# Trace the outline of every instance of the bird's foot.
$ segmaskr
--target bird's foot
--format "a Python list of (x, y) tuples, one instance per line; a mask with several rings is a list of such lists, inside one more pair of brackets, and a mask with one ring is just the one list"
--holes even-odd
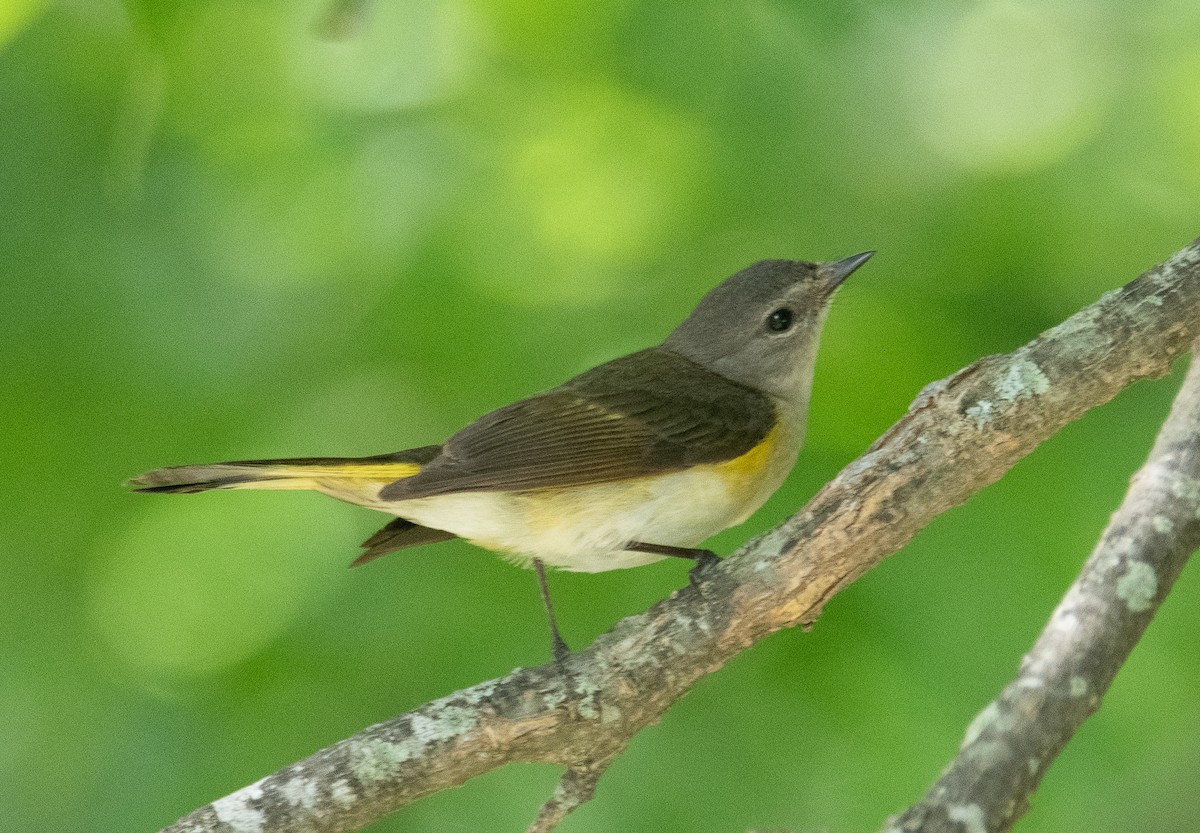
[(695, 564), (689, 571), (689, 581), (693, 586), (697, 587), (705, 572), (721, 562), (722, 559), (713, 552), (709, 550), (702, 549), (696, 551), (695, 560)]
[(572, 652), (555, 627), (551, 635), (551, 644), (553, 657), (556, 665), (562, 666), (570, 656)]

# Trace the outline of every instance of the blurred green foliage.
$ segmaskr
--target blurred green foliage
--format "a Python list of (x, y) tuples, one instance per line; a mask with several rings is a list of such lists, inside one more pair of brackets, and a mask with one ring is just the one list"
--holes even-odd
[[(156, 465), (245, 457), (378, 453), (436, 441), (479, 414), (663, 336), (711, 285), (760, 257), (831, 259), (873, 247), (881, 252), (838, 297), (818, 370), (809, 444), (791, 481), (750, 523), (714, 541), (725, 552), (784, 517), (899, 416), (921, 386), (989, 352), (1010, 350), (1200, 234), (1200, 8), (1192, 3), (876, 2), (817, 4), (786, 0), (397, 0), (332, 4), (332, 0), (132, 0), (0, 1), (0, 454), (0, 541), (0, 817), (11, 831), (148, 831), (360, 728), (460, 687), (549, 658), (533, 577), (459, 541), (346, 570), (359, 541), (387, 519), (313, 495), (244, 493), (161, 499), (123, 493), (122, 479)], [(1178, 377), (1137, 386), (1063, 432), (994, 487), (932, 525), (910, 547), (837, 597), (812, 633), (779, 633), (712, 677), (635, 742), (564, 831), (742, 830), (749, 826), (866, 831), (918, 796), (957, 747), (964, 727), (1009, 676), (1097, 537), (1164, 416)], [(1194, 831), (1200, 814), (1200, 667), (1195, 654), (1200, 588), (1189, 570), (1096, 715), (1052, 768), (1022, 831)], [(557, 779), (551, 767), (511, 767), (415, 805), (373, 828), (382, 831), (522, 830)], [(578, 646), (685, 582), (685, 565), (664, 563), (620, 573), (551, 576), (567, 638)]]

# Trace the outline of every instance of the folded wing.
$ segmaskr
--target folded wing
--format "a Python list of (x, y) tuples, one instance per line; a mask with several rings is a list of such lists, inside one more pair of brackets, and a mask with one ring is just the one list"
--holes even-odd
[(554, 389), (489, 413), (451, 437), (417, 475), (391, 483), (379, 493), (382, 500), (395, 501), (466, 491), (508, 491), (573, 486), (622, 480), (732, 459), (757, 446), (775, 424), (774, 405), (768, 396), (726, 379), (660, 347), (608, 362)]

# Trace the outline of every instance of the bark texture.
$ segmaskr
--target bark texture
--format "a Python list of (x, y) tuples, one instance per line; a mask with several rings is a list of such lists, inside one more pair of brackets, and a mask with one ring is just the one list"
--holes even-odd
[(1098, 709), (1102, 698), (1191, 555), (1200, 545), (1200, 366), (1194, 346), (1191, 367), (1146, 464), (1138, 471), (1126, 496), (1082, 570), (1021, 665), (1018, 676), (971, 722), (959, 753), (923, 800), (889, 823), (884, 833), (991, 833), (1008, 830), (1023, 815), (1046, 770), (1085, 719)]

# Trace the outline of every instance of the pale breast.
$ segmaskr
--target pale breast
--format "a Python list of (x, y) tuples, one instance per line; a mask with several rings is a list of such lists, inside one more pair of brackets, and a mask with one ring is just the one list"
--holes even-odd
[(513, 561), (526, 564), (535, 557), (552, 566), (571, 571), (594, 572), (637, 566), (659, 560), (664, 556), (628, 551), (623, 548), (633, 541), (692, 548), (722, 530), (746, 520), (783, 483), (800, 447), (795, 432), (784, 427), (775, 429), (758, 447), (732, 461), (614, 483), (521, 492), (482, 492), (452, 493), (389, 504), (387, 511), (426, 526), (449, 531), (480, 546), (500, 552)]

